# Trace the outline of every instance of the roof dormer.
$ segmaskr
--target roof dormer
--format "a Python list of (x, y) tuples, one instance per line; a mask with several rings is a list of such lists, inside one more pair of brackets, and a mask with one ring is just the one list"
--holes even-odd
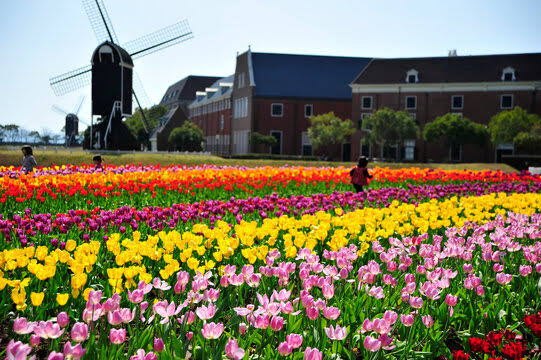
[(418, 71), (414, 69), (412, 69), (408, 71), (406, 75), (406, 82), (409, 83), (417, 83), (419, 82), (418, 75)]
[(515, 69), (511, 67), (505, 67), (507, 68), (503, 69), (501, 79), (503, 81), (515, 81), (516, 79), (515, 73)]

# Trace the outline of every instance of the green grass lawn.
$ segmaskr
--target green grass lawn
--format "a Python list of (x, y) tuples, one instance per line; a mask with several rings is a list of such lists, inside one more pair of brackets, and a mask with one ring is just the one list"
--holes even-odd
[[(167, 154), (160, 154), (139, 152), (134, 153), (114, 155), (110, 154), (103, 155), (104, 163), (119, 165), (125, 164), (160, 165), (184, 165), (191, 166), (207, 164), (217, 165), (254, 167), (263, 166), (314, 166), (319, 167), (328, 166), (335, 167), (339, 166), (352, 167), (354, 162), (307, 161), (283, 160), (225, 159), (215, 156), (207, 156), (187, 155), (171, 153)], [(94, 154), (86, 151), (52, 150), (44, 150), (38, 149), (33, 152), (39, 166), (43, 166), (91, 163)], [(515, 169), (506, 164), (486, 163), (462, 163), (458, 164), (436, 163), (370, 163), (369, 168), (374, 166), (393, 168), (415, 167), (426, 168), (482, 170), (500, 170), (506, 172), (515, 172)], [(20, 150), (0, 150), (0, 166), (20, 166), (22, 162), (22, 155)]]

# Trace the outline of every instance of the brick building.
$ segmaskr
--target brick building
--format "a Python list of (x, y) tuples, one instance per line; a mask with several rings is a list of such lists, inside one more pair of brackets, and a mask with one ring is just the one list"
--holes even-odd
[(188, 106), (195, 98), (196, 92), (204, 89), (219, 79), (219, 77), (205, 76), (195, 76), (191, 75), (177, 82), (169, 87), (163, 97), (159, 105), (167, 107), (168, 111), (160, 120), (158, 127), (152, 131), (150, 136), (151, 148), (152, 151), (173, 151), (175, 147), (168, 143), (169, 135), (174, 128), (180, 127), (185, 120), (188, 119)]
[[(531, 113), (541, 114), (541, 53), (519, 54), (476, 56), (458, 56), (423, 58), (381, 59), (373, 59), (352, 82), (352, 114), (354, 122), (360, 124), (363, 118), (371, 115), (373, 111), (387, 107), (396, 110), (405, 110), (411, 114), (422, 130), (425, 124), (446, 113), (456, 113), (487, 126), (491, 117), (501, 111), (519, 106)], [(393, 157), (396, 153), (400, 160), (423, 161), (447, 161), (450, 154), (453, 161), (476, 162), (487, 162), (499, 159), (500, 155), (512, 151), (512, 145), (500, 144), (495, 148), (490, 145), (483, 147), (466, 145), (452, 149), (451, 154), (444, 144), (425, 143), (422, 139), (412, 139), (406, 142), (404, 149), (386, 149), (386, 157)], [(360, 154), (376, 157), (380, 151), (360, 143), (362, 132), (360, 128), (352, 137), (351, 157), (356, 159)]]
[(234, 75), (229, 76), (218, 80), (204, 90), (196, 92), (196, 98), (189, 106), (189, 110), (190, 120), (202, 129), (206, 142), (206, 151), (221, 155), (230, 154), (231, 109), (231, 97)]
[[(274, 154), (311, 155), (312, 151), (307, 132), (310, 116), (334, 111), (337, 116), (343, 119), (351, 119), (351, 96), (350, 81), (370, 62), (369, 58), (257, 53), (249, 51), (237, 56), (231, 99), (232, 108), (231, 133), (231, 153), (236, 154), (255, 152), (263, 153), (269, 151)], [(274, 136), (279, 143), (270, 149), (262, 145), (249, 145), (249, 135), (253, 132)], [(349, 158), (351, 152), (348, 145), (344, 145), (344, 158)]]

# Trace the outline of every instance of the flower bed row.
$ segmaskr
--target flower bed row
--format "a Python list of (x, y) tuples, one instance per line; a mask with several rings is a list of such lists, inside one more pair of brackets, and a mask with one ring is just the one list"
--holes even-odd
[[(349, 169), (339, 168), (311, 168), (295, 167), (273, 168), (218, 168), (214, 167), (198, 168), (146, 168), (139, 171), (91, 173), (77, 172), (60, 175), (21, 175), (16, 178), (5, 176), (0, 178), (0, 203), (5, 205), (6, 211), (21, 211), (28, 207), (38, 207), (43, 206), (53, 211), (60, 212), (72, 209), (90, 209), (96, 206), (108, 209), (114, 208), (127, 204), (138, 207), (154, 205), (168, 205), (181, 202), (188, 203), (203, 200), (226, 200), (232, 197), (263, 196), (276, 191), (280, 196), (301, 195), (352, 190), (349, 177)], [(539, 182), (540, 176), (523, 175), (486, 171), (450, 171), (412, 168), (404, 169), (388, 169), (374, 168), (372, 187), (378, 187), (391, 185), (402, 186), (407, 183), (420, 183), (437, 184), (441, 182)]]
[(50, 240), (53, 246), (64, 246), (67, 239), (87, 240), (91, 237), (105, 236), (112, 232), (129, 233), (136, 230), (144, 234), (154, 234), (165, 229), (173, 229), (194, 223), (207, 221), (211, 226), (220, 220), (231, 223), (239, 223), (243, 220), (249, 221), (287, 214), (291, 216), (312, 215), (319, 211), (328, 212), (338, 207), (346, 211), (367, 206), (386, 207), (396, 201), (415, 204), (432, 199), (444, 199), (453, 196), (477, 196), (494, 193), (536, 193), (541, 191), (541, 182), (525, 183), (514, 183), (502, 182), (493, 184), (484, 182), (472, 183), (467, 182), (462, 184), (432, 185), (409, 185), (405, 188), (395, 188), (369, 189), (365, 192), (357, 193), (347, 193), (316, 194), (309, 196), (280, 197), (276, 194), (268, 195), (262, 198), (252, 197), (245, 199), (232, 198), (226, 201), (209, 200), (191, 204), (176, 204), (169, 207), (147, 207), (140, 209), (125, 206), (113, 211), (96, 209), (92, 210), (71, 210), (66, 213), (54, 214), (32, 214), (32, 209), (26, 208), (23, 214), (4, 219), (0, 216), (0, 232), (6, 240), (19, 239), (22, 245), (26, 247), (29, 238), (35, 243), (42, 245)]
[[(231, 359), (243, 359), (258, 354), (265, 359), (298, 358), (311, 359), (368, 357), (375, 353), (387, 357), (463, 357), (467, 351), (477, 351), (467, 337), (456, 339), (456, 333), (482, 337), (493, 329), (513, 326), (538, 310), (539, 294), (536, 285), (541, 275), (541, 216), (538, 212), (539, 195), (529, 194), (537, 200), (526, 205), (526, 195), (492, 196), (463, 199), (455, 202), (460, 211), (447, 204), (437, 216), (460, 217), (455, 226), (436, 226), (426, 233), (381, 235), (363, 251), (362, 243), (348, 244), (327, 250), (317, 245), (298, 248), (295, 254), (289, 253), (285, 245), (267, 251), (257, 268), (232, 254), (222, 267), (194, 273), (188, 263), (193, 257), (169, 275), (152, 278), (161, 266), (147, 267), (150, 272), (148, 281), (135, 281), (122, 292), (114, 275), (126, 276), (130, 263), (143, 267), (155, 255), (148, 241), (111, 239), (107, 243), (108, 253), (121, 254), (139, 244), (121, 268), (110, 268), (111, 258), (94, 243), (79, 245), (69, 266), (75, 270), (80, 259), (96, 256), (94, 263), (80, 264), (81, 275), (91, 268), (83, 296), (66, 303), (54, 293), (61, 285), (52, 278), (42, 296), (35, 279), (23, 280), (11, 289), (11, 297), (31, 290), (32, 305), (19, 307), (17, 319), (10, 320), (8, 353), (25, 357), (34, 349), (57, 360), (65, 357), (155, 359), (158, 354), (163, 358), (221, 359), (224, 354)], [(313, 229), (329, 222), (333, 229), (325, 238), (325, 243), (332, 242), (337, 235), (348, 231), (352, 222), (364, 222), (363, 209), (339, 216), (324, 218), (315, 224), (304, 217), (305, 224), (289, 224), (286, 219), (278, 222), (281, 231), (288, 229), (279, 239), (305, 227)], [(170, 254), (169, 264), (173, 264), (179, 253), (171, 250), (181, 241), (195, 241), (184, 234), (178, 238), (161, 237), (160, 249), (164, 249), (163, 258)], [(390, 209), (373, 209), (373, 213), (391, 211), (376, 222), (397, 227), (401, 215)], [(234, 230), (243, 245), (250, 237), (241, 231), (242, 224)], [(529, 317), (522, 323), (530, 330), (538, 321)], [(513, 209), (523, 213), (499, 214), (499, 210)], [(66, 273), (59, 268), (55, 277), (65, 277)], [(466, 219), (475, 213), (477, 224)], [(7, 269), (3, 266), (7, 275), (21, 271)], [(109, 278), (101, 277), (106, 267)], [(426, 207), (430, 218), (434, 209)]]

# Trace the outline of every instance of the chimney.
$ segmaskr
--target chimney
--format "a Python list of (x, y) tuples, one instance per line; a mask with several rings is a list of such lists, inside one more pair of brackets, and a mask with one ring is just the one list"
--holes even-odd
[(448, 55), (448, 57), (455, 57), (457, 56), (457, 52), (456, 49), (451, 49), (453, 50), (449, 50)]

